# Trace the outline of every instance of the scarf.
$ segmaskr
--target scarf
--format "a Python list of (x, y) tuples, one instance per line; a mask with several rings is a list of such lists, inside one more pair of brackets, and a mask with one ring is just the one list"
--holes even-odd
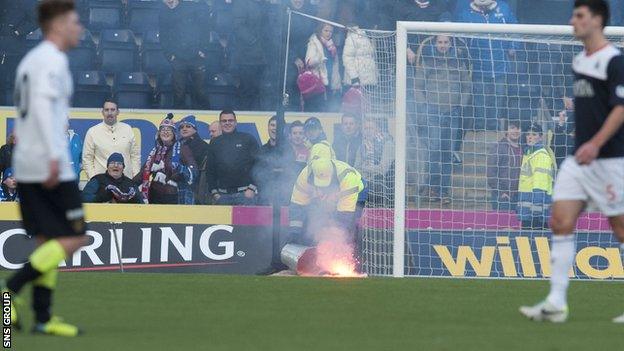
[(144, 200), (147, 204), (149, 197), (149, 189), (151, 185), (151, 181), (152, 179), (151, 174), (151, 170), (154, 163), (158, 163), (164, 161), (168, 148), (167, 146), (159, 144), (158, 140), (156, 146), (151, 150), (147, 160), (143, 171), (141, 191), (144, 197)]
[(337, 49), (332, 39), (331, 38), (328, 40), (324, 38), (319, 36), (319, 39), (323, 45), (330, 53), (332, 57), (332, 58), (336, 58), (337, 54)]

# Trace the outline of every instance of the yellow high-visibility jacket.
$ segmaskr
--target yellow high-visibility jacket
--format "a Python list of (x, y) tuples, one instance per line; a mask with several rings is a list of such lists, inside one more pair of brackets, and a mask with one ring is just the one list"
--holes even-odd
[(523, 157), (519, 181), (517, 214), (520, 221), (532, 225), (530, 226), (546, 227), (550, 213), (550, 206), (552, 202), (553, 182), (555, 170), (555, 161), (543, 146), (539, 145), (527, 151)]
[(355, 169), (346, 163), (338, 160), (332, 160), (334, 167), (334, 173), (332, 182), (328, 188), (319, 188), (314, 185), (314, 177), (310, 165), (306, 166), (300, 173), (294, 186), (291, 200), (291, 204), (289, 212), (289, 225), (291, 233), (299, 233), (303, 231), (304, 223), (306, 216), (306, 207), (315, 201), (324, 201), (324, 199), (331, 198), (332, 203), (326, 204), (329, 206), (335, 206), (335, 210), (340, 220), (346, 223), (354, 219), (356, 212), (356, 206), (359, 193), (365, 188), (360, 173)]
[(533, 148), (536, 150), (527, 152), (523, 157), (520, 174), (518, 191), (522, 193), (530, 193), (536, 190), (544, 191), (548, 195), (552, 195), (555, 167), (555, 163), (552, 157), (544, 147), (539, 148)]

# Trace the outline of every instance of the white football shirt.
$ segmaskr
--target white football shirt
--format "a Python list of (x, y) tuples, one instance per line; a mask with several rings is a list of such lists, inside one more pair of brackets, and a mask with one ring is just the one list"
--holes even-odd
[(69, 106), (73, 90), (73, 82), (69, 68), (67, 55), (56, 47), (52, 42), (44, 41), (28, 52), (17, 67), (15, 87), (15, 103), (17, 110), (15, 133), (17, 141), (13, 155), (13, 165), (17, 182), (36, 183), (44, 182), (49, 177), (49, 162), (55, 159), (59, 161), (59, 181), (64, 182), (76, 180), (76, 175), (71, 166), (71, 160), (66, 131), (68, 123)]

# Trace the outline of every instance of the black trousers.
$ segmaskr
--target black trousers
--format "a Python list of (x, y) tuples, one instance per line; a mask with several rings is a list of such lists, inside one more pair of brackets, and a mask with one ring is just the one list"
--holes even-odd
[(186, 95), (187, 81), (190, 77), (192, 85), (191, 95), (193, 108), (206, 109), (210, 108), (208, 97), (205, 91), (206, 69), (203, 59), (199, 58), (192, 59), (176, 58), (172, 63), (173, 72), (172, 76), (172, 80), (174, 95), (174, 108), (179, 109), (187, 108), (185, 99)]

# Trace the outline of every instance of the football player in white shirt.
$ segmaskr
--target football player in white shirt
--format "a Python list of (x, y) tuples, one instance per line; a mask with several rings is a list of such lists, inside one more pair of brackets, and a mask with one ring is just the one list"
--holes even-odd
[[(66, 52), (78, 44), (83, 30), (78, 17), (73, 0), (43, 0), (38, 7), (39, 24), (45, 39), (25, 56), (17, 68), (15, 89), (17, 112), (16, 137), (19, 141), (13, 154), (13, 163), (21, 200), (20, 204), (24, 229), (28, 235), (35, 238), (38, 245), (25, 265), (10, 278), (2, 288), (13, 295), (13, 301), (20, 303), (18, 294), (27, 283), (32, 283), (35, 320), (34, 333), (71, 337), (79, 335), (79, 328), (51, 315), (52, 294), (56, 286), (58, 265), (87, 242), (85, 221), (75, 173), (72, 167), (66, 133), (67, 119), (73, 87)], [(12, 325), (19, 329), (21, 314), (12, 306)]]
[[(532, 306), (522, 306), (519, 311), (530, 319), (539, 321), (564, 322), (568, 316), (567, 293), (569, 282), (568, 273), (573, 265), (576, 254), (576, 243), (574, 232), (579, 215), (589, 205), (596, 206), (608, 219), (616, 238), (624, 244), (624, 55), (608, 41), (603, 32), (609, 17), (608, 3), (604, 0), (575, 0), (572, 21), (575, 36), (584, 43), (584, 50), (575, 57), (573, 62), (575, 106), (575, 152), (563, 162), (554, 186), (551, 226), (553, 233), (551, 249), (551, 285), (550, 292), (544, 301)], [(624, 315), (612, 320), (618, 323), (624, 323)]]

